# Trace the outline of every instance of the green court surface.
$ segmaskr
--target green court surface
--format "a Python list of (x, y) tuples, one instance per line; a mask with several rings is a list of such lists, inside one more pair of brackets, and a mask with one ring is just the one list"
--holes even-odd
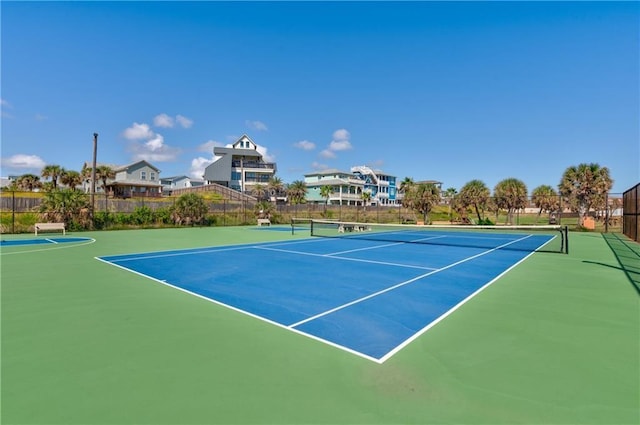
[[(224, 227), (75, 233), (71, 235), (96, 239), (94, 243), (3, 247), (1, 253), (1, 424), (517, 424), (640, 424), (640, 305), (638, 245), (617, 234), (570, 233), (570, 254), (535, 253), (381, 365), (96, 260), (100, 256), (300, 238), (285, 231), (258, 230), (254, 227)], [(246, 273), (262, 276), (246, 257)], [(287, 265), (274, 265), (287, 273)]]

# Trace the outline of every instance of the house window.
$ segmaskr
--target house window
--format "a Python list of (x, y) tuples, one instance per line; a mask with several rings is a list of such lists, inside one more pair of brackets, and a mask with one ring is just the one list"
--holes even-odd
[(155, 172), (150, 172), (150, 179), (151, 181), (155, 181), (156, 175), (155, 177)]
[(146, 180), (146, 172), (144, 171), (142, 171), (141, 170), (140, 175), (141, 180)]

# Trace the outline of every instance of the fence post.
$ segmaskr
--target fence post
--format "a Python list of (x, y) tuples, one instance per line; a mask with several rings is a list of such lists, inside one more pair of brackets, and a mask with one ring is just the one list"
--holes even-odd
[(609, 192), (605, 193), (605, 215), (604, 219), (605, 221), (604, 232), (607, 233), (608, 233), (609, 212), (609, 210), (608, 193)]
[(559, 209), (558, 220), (558, 224), (561, 225), (562, 223), (563, 208), (563, 204), (562, 203), (563, 199), (562, 195), (559, 195)]
[(12, 233), (15, 233), (15, 192), (16, 191), (12, 190)]

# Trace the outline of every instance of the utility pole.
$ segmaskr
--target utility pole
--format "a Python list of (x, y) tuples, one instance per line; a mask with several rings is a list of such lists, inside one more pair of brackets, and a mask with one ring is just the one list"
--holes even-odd
[(93, 156), (91, 176), (91, 191), (90, 195), (91, 211), (91, 222), (93, 226), (93, 224), (95, 209), (95, 201), (96, 179), (97, 155), (97, 147), (98, 133), (93, 133)]

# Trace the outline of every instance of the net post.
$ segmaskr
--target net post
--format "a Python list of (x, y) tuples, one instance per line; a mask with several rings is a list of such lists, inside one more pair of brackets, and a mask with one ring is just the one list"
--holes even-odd
[(569, 244), (568, 231), (568, 227), (566, 224), (562, 229), (563, 234), (564, 248), (564, 253), (567, 254), (569, 253)]

